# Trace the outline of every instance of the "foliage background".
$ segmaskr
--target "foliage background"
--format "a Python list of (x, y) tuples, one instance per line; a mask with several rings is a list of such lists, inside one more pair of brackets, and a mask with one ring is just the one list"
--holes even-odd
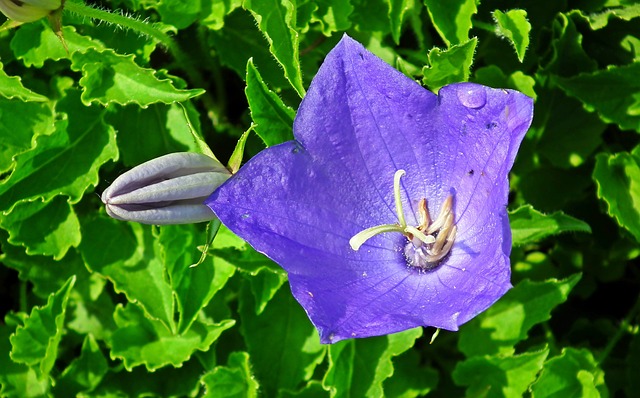
[[(93, 18), (81, 4), (68, 0), (62, 29), (68, 53), (45, 19), (0, 31), (0, 281), (0, 394), (11, 397), (61, 396), (360, 397), (468, 396), (473, 397), (559, 397), (636, 396), (640, 390), (639, 285), (640, 213), (640, 4), (623, 0), (552, 1), (392, 0), (119, 0), (96, 5), (136, 19), (131, 29)], [(327, 52), (336, 44), (345, 31), (383, 59), (432, 90), (449, 83), (467, 80), (520, 90), (536, 99), (534, 123), (524, 142), (512, 174), (513, 288), (501, 301), (454, 333), (442, 331), (431, 345), (432, 327), (392, 335), (320, 346), (316, 332), (289, 291), (283, 271), (222, 227), (204, 262), (192, 269), (207, 238), (204, 225), (153, 227), (114, 221), (106, 216), (98, 195), (119, 173), (153, 157), (176, 151), (199, 151), (189, 128), (202, 135), (219, 158), (226, 162), (242, 133), (250, 129), (244, 160), (266, 147), (290, 139), (294, 111)]]

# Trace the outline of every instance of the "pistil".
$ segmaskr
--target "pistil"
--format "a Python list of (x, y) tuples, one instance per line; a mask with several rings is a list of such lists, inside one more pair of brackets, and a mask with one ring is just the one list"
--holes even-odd
[(404, 254), (409, 266), (416, 267), (427, 270), (435, 268), (450, 252), (456, 237), (457, 230), (453, 210), (453, 196), (448, 196), (441, 206), (439, 214), (433, 221), (428, 211), (426, 198), (421, 199), (419, 205), (420, 225), (416, 226), (407, 225), (402, 204), (400, 182), (401, 178), (406, 174), (404, 170), (399, 170), (395, 172), (393, 188), (395, 205), (398, 220), (398, 224), (385, 224), (365, 229), (351, 238), (349, 242), (352, 249), (357, 251), (367, 240), (381, 233), (396, 232), (405, 235), (408, 241), (404, 248)]

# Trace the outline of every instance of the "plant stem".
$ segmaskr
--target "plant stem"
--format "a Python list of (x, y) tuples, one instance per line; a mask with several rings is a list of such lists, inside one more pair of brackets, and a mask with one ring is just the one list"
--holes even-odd
[(493, 33), (495, 32), (495, 27), (493, 24), (481, 21), (476, 20), (472, 20), (472, 25), (473, 27)]
[[(174, 58), (178, 65), (187, 75), (193, 84), (197, 87), (206, 87), (205, 81), (197, 70), (193, 67), (193, 63), (177, 44), (173, 38), (152, 24), (109, 11), (97, 9), (78, 2), (68, 1), (64, 3), (64, 10), (92, 19), (97, 19), (139, 32), (156, 40), (164, 46)], [(211, 96), (206, 92), (200, 97), (209, 112), (212, 120), (218, 120), (216, 113), (217, 107)]]
[(635, 318), (640, 310), (640, 297), (638, 297), (637, 301), (627, 315), (621, 322), (619, 327), (616, 333), (609, 341), (607, 345), (600, 354), (597, 361), (600, 366), (606, 359), (618, 342), (629, 329), (630, 328), (634, 318)]

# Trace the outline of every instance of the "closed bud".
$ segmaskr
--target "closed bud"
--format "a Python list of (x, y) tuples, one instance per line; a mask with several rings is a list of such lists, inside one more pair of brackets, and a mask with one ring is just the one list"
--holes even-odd
[(182, 152), (159, 157), (135, 167), (117, 178), (103, 193), (101, 198), (109, 215), (116, 219), (156, 225), (197, 223), (214, 219), (215, 215), (203, 202), (214, 190), (230, 177), (230, 172), (217, 160), (201, 154)]
[(62, 0), (0, 0), (0, 11), (10, 19), (14, 21), (23, 23), (35, 21), (44, 17), (61, 8), (62, 4)]

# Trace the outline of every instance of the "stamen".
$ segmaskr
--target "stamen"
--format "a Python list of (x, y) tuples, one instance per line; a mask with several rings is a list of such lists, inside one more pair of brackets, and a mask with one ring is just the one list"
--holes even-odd
[(397, 216), (400, 224), (404, 229), (407, 225), (404, 216), (401, 197), (400, 185), (400, 181), (401, 177), (407, 173), (401, 169), (396, 171), (394, 175), (394, 196)]
[(447, 216), (445, 223), (441, 230), (439, 232), (434, 244), (431, 249), (432, 255), (438, 255), (441, 251), (445, 243), (449, 237), (450, 231), (453, 225), (453, 216), (450, 212)]
[(426, 244), (432, 244), (436, 242), (436, 238), (435, 238), (431, 235), (426, 235), (423, 233), (417, 228), (411, 226), (407, 226), (404, 228), (404, 232), (406, 232), (412, 235), (421, 241)]
[(453, 202), (453, 198), (450, 194), (445, 200), (441, 206), (440, 211), (438, 216), (429, 227), (425, 232), (428, 235), (432, 234), (442, 228), (446, 220), (447, 215), (451, 212)]
[(426, 198), (422, 198), (419, 202), (418, 210), (420, 216), (421, 222), (418, 228), (420, 231), (424, 230), (428, 227), (431, 222), (430, 217), (427, 206)]
[(387, 224), (373, 227), (364, 230), (353, 236), (349, 241), (351, 248), (356, 251), (368, 240), (374, 236), (382, 233), (389, 232), (395, 232), (404, 233), (404, 229), (400, 225), (394, 224)]

